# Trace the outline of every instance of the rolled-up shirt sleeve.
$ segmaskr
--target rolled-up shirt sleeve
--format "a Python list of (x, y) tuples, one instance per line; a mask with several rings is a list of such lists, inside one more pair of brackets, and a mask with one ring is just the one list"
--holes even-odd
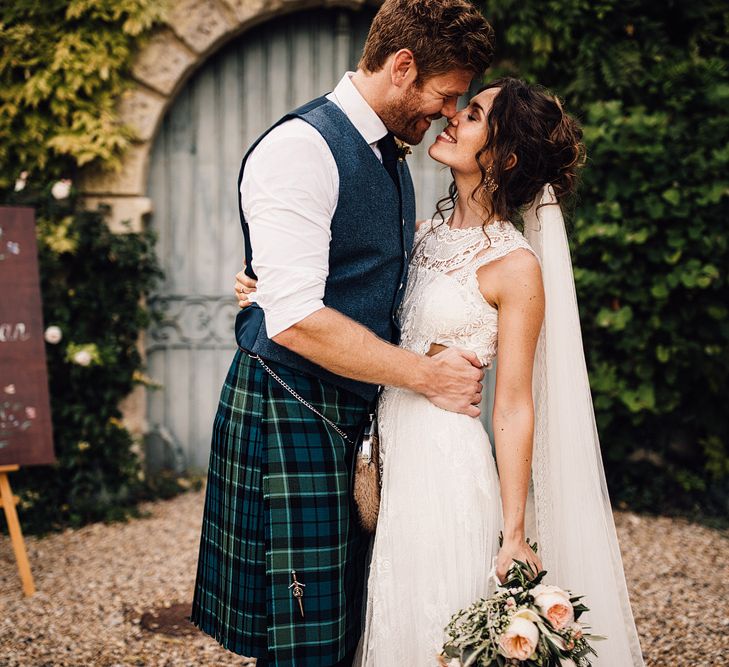
[(331, 238), (331, 221), (337, 206), (339, 182), (337, 167), (330, 149), (321, 135), (304, 120), (293, 119), (276, 128), (263, 139), (250, 156), (245, 168), (240, 193), (244, 214), (249, 227), (253, 254), (252, 267), (258, 278), (257, 290), (253, 296), (264, 312), (268, 337), (272, 338), (323, 307), (323, 301), (329, 269), (329, 246)]

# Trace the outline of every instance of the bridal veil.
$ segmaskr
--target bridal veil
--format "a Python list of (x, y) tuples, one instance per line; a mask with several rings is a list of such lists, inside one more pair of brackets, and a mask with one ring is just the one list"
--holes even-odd
[(543, 564), (549, 574), (546, 581), (585, 595), (584, 601), (591, 611), (583, 617), (593, 633), (606, 636), (607, 640), (594, 643), (599, 655), (593, 664), (603, 667), (642, 667), (644, 663), (631, 609), (601, 455), (583, 347), (572, 266), (562, 213), (551, 186), (547, 185), (540, 192), (524, 218), (524, 234), (541, 261), (546, 303), (545, 319), (538, 343), (534, 371), (535, 422), (533, 467), (532, 472), (537, 539)]

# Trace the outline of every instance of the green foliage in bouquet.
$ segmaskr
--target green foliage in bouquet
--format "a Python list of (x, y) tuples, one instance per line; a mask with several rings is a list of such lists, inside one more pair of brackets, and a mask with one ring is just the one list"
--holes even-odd
[[(546, 587), (541, 584), (547, 571), (536, 572), (530, 563), (515, 560), (507, 573), (507, 578), (488, 599), (482, 599), (454, 615), (445, 630), (447, 637), (440, 658), (441, 665), (465, 667), (560, 667), (560, 660), (570, 660), (578, 667), (591, 667), (590, 656), (597, 654), (588, 641), (605, 638), (584, 632), (588, 627), (579, 623), (580, 616), (590, 609), (581, 602), (581, 596), (575, 596), (554, 587)], [(571, 608), (569, 623), (561, 625), (552, 622), (546, 609), (540, 607), (540, 589), (555, 589), (562, 595), (562, 604)], [(513, 644), (503, 640), (511, 634), (518, 635), (520, 640)], [(537, 543), (529, 545), (537, 553)], [(523, 655), (516, 657), (521, 651)]]
[(729, 46), (729, 5), (711, 0), (680, 2), (549, 0), (494, 0), (483, 7), (496, 28), (498, 60), (493, 74), (511, 74), (539, 82), (558, 92), (583, 121), (589, 158), (579, 199), (572, 216), (571, 240), (587, 360), (612, 500), (626, 502), (636, 509), (727, 514), (729, 510), (729, 423), (722, 407), (729, 382), (729, 287), (726, 268), (729, 264)]
[(37, 532), (104, 519), (120, 519), (133, 512), (137, 501), (148, 493), (139, 456), (139, 445), (122, 425), (119, 404), (137, 384), (146, 382), (137, 345), (139, 332), (149, 324), (150, 314), (142, 302), (160, 276), (154, 249), (154, 239), (151, 232), (112, 234), (100, 213), (78, 211), (72, 195), (56, 200), (49, 186), (36, 188), (31, 182), (8, 203), (35, 206), (36, 212), (46, 342), (56, 465), (23, 468), (12, 476), (14, 489), (20, 498), (19, 510), (25, 532)]

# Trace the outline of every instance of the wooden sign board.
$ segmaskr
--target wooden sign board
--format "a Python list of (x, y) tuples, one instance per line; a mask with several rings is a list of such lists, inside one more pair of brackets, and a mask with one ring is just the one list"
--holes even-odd
[(17, 464), (22, 466), (48, 464), (55, 462), (53, 446), (38, 265), (34, 215), (33, 208), (0, 207), (0, 466)]

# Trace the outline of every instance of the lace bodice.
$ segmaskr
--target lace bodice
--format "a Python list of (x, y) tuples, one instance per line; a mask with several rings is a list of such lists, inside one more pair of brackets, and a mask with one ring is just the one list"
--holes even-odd
[(432, 343), (463, 348), (476, 353), (485, 367), (489, 368), (497, 352), (498, 311), (482, 297), (477, 280), (477, 270), (482, 266), (503, 257), (519, 247), (534, 252), (524, 237), (510, 222), (498, 221), (487, 225), (485, 234), (482, 227), (451, 229), (446, 223), (422, 222), (417, 232), (406, 292), (400, 311), (400, 319), (402, 331), (401, 346), (421, 354), (426, 353)]

